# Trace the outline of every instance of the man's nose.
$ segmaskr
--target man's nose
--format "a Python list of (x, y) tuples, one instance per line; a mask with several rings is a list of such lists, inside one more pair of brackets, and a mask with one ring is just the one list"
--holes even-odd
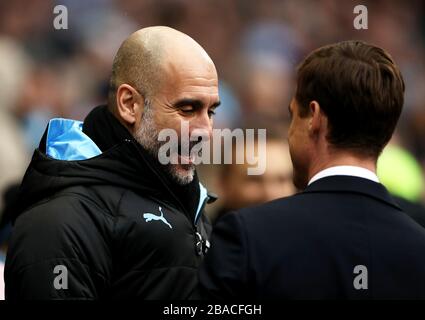
[(202, 113), (202, 115), (200, 115), (195, 119), (192, 120), (190, 124), (190, 131), (191, 136), (194, 135), (198, 136), (198, 140), (201, 140), (201, 136), (203, 140), (208, 140), (211, 138), (212, 134), (212, 122), (207, 112), (206, 114)]

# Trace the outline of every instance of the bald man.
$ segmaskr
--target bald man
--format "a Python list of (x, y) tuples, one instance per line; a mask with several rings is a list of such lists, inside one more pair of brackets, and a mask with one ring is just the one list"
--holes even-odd
[[(123, 42), (113, 62), (108, 105), (95, 108), (83, 122), (66, 119), (52, 119), (24, 177), (5, 269), (6, 299), (121, 299), (137, 297), (143, 299), (185, 299), (196, 298), (197, 268), (208, 247), (209, 225), (203, 215), (204, 204), (215, 200), (198, 181), (194, 165), (194, 159), (181, 151), (184, 137), (179, 135), (183, 121), (187, 122), (190, 134), (195, 130), (206, 138), (211, 136), (214, 110), (219, 104), (217, 72), (212, 61), (202, 47), (187, 35), (167, 27), (150, 27), (136, 32)], [(161, 164), (157, 155), (163, 143), (157, 138), (162, 129), (174, 129), (179, 138), (177, 147), (171, 156), (179, 160), (176, 164)]]

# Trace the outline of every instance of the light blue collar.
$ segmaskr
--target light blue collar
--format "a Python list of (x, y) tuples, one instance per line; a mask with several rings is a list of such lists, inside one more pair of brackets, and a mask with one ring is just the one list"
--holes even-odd
[(54, 118), (49, 121), (46, 142), (46, 154), (51, 157), (58, 160), (65, 160), (69, 161), (76, 160), (83, 160), (95, 157), (102, 153), (98, 147), (82, 130), (83, 122), (74, 120), (59, 118)]
[(199, 182), (200, 192), (200, 196), (197, 211), (195, 217), (195, 224), (197, 223), (203, 206), (205, 202), (208, 198), (207, 189), (200, 183)]

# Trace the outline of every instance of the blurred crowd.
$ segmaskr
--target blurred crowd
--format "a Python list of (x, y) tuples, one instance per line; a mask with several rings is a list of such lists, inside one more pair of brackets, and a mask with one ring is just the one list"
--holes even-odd
[[(215, 63), (219, 74), (222, 105), (216, 112), (215, 128), (267, 128), (269, 139), (268, 157), (273, 160), (267, 167), (266, 174), (260, 177), (246, 177), (246, 170), (236, 166), (206, 166), (201, 168), (201, 175), (206, 185), (221, 197), (211, 215), (250, 204), (266, 201), (296, 192), (290, 181), (291, 170), (286, 141), (286, 133), (289, 121), (288, 106), (294, 90), (294, 72), (296, 66), (308, 52), (322, 45), (348, 39), (361, 39), (381, 46), (390, 52), (402, 70), (406, 84), (405, 106), (396, 134), (391, 144), (401, 152), (389, 152), (386, 169), (380, 170), (385, 181), (385, 175), (395, 178), (387, 184), (392, 192), (415, 202), (424, 202), (425, 135), (425, 5), (423, 0), (393, 1), (384, 0), (362, 1), (368, 10), (368, 30), (356, 30), (353, 26), (355, 1), (318, 0), (58, 0), (0, 0), (0, 193), (5, 196), (14, 192), (14, 185), (20, 181), (34, 149), (37, 145), (49, 119), (53, 117), (62, 117), (82, 120), (93, 107), (105, 103), (112, 60), (121, 42), (133, 31), (150, 25), (168, 25), (190, 35), (204, 47)], [(55, 5), (64, 5), (68, 12), (68, 30), (56, 30), (53, 26)], [(0, 199), (0, 210), (4, 207), (6, 196)]]

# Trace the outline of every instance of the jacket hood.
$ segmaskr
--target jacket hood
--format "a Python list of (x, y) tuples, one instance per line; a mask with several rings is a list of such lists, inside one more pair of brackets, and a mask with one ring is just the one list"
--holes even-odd
[(39, 146), (35, 151), (22, 182), (13, 220), (24, 210), (37, 202), (53, 195), (62, 190), (73, 186), (112, 185), (129, 189), (143, 196), (155, 198), (173, 205), (187, 214), (196, 224), (204, 203), (214, 197), (209, 197), (206, 190), (199, 182), (196, 173), (193, 181), (189, 184), (184, 186), (179, 185), (170, 178), (156, 158), (152, 156), (137, 143), (131, 135), (108, 110), (106, 106), (101, 106), (94, 109), (87, 117), (84, 122), (58, 118), (50, 120)]

